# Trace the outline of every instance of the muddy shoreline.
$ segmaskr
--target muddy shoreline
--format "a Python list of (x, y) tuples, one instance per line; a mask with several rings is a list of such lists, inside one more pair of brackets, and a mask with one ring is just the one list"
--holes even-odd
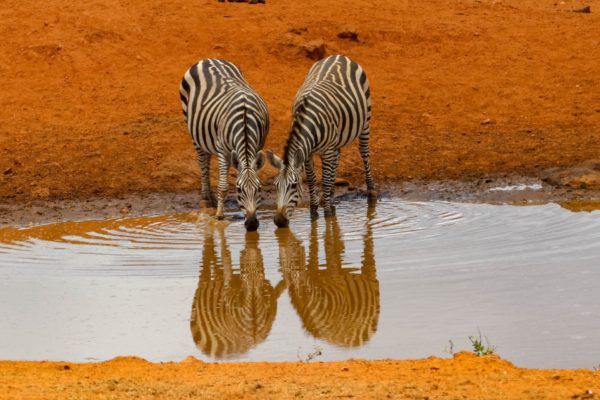
[[(569, 209), (584, 211), (597, 208), (594, 204), (600, 202), (600, 190), (594, 189), (559, 187), (546, 183), (541, 178), (513, 175), (498, 177), (486, 177), (469, 181), (435, 181), (415, 180), (407, 182), (386, 182), (379, 184), (378, 189), (380, 198), (396, 198), (407, 201), (438, 201), (528, 205), (553, 202), (570, 204)], [(156, 192), (129, 194), (115, 197), (105, 196), (83, 199), (35, 200), (28, 204), (0, 203), (0, 227), (37, 225), (63, 221), (97, 219), (108, 219), (160, 214), (187, 213), (199, 211), (200, 193), (196, 191)], [(341, 203), (366, 196), (365, 191), (341, 179), (336, 185), (336, 202)], [(274, 207), (275, 195), (273, 185), (264, 188), (262, 207)], [(235, 199), (230, 195), (226, 202), (227, 208), (233, 210), (238, 209)], [(306, 198), (303, 206), (307, 205)]]

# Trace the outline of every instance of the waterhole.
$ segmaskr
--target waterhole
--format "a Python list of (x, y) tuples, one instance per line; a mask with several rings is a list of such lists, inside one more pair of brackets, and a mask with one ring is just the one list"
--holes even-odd
[(72, 222), (28, 228), (0, 228), (0, 359), (85, 361), (104, 360), (120, 355), (135, 355), (154, 361), (180, 360), (190, 355), (209, 361), (256, 361), (418, 358), (470, 349), (469, 335), (486, 337), (497, 353), (523, 367), (592, 368), (600, 363), (600, 211), (573, 212), (557, 205), (519, 206), (383, 200), (372, 208), (362, 201), (341, 202), (337, 209), (337, 217), (310, 222), (307, 209), (296, 210), (290, 229), (276, 230), (272, 222), (273, 210), (260, 211), (260, 232), (247, 234), (234, 212), (228, 215), (230, 221), (220, 222), (204, 215), (169, 215), (97, 221)]

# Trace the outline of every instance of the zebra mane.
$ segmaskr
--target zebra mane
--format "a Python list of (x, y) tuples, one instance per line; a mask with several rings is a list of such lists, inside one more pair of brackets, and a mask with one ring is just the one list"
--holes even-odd
[(248, 134), (247, 113), (247, 109), (245, 101), (244, 104), (243, 125), (244, 140), (243, 143), (244, 143), (244, 147), (246, 163), (249, 159), (249, 151)]
[(296, 139), (300, 131), (298, 126), (302, 121), (304, 117), (307, 106), (307, 100), (304, 96), (297, 104), (294, 113), (293, 118), (292, 127), (287, 140), (286, 144), (284, 148), (283, 161), (285, 165), (289, 165), (290, 150), (292, 142)]

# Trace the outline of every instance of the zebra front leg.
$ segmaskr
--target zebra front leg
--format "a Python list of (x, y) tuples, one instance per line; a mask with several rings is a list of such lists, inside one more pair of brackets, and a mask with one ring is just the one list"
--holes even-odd
[(330, 205), (332, 212), (334, 216), (336, 212), (334, 203), (335, 197), (335, 183), (341, 155), (341, 151), (338, 149), (336, 153), (336, 157), (334, 161), (334, 165), (332, 170), (332, 174), (331, 181), (332, 182), (330, 194)]
[(331, 196), (334, 183), (336, 169), (339, 158), (339, 150), (334, 150), (326, 153), (321, 156), (323, 173), (322, 174), (322, 195), (323, 197), (322, 201), (325, 217), (327, 217), (335, 215), (335, 210), (332, 206), (331, 201)]
[(364, 164), (366, 184), (367, 188), (367, 195), (369, 203), (371, 203), (377, 199), (377, 193), (372, 175), (369, 158), (369, 129), (368, 127), (360, 134), (359, 141), (359, 151)]
[(219, 178), (217, 198), (218, 202), (217, 207), (216, 217), (221, 221), (224, 217), (224, 202), (227, 195), (228, 187), (229, 156), (228, 158), (222, 152), (218, 154), (219, 166)]
[(214, 197), (212, 196), (212, 192), (210, 184), (210, 164), (211, 154), (206, 152), (200, 147), (196, 147), (197, 158), (200, 166), (201, 174), (201, 201), (200, 206), (203, 208), (210, 207), (214, 207), (216, 204)]
[(311, 156), (305, 163), (305, 169), (309, 188), (310, 202), (310, 211), (311, 219), (314, 220), (318, 219), (318, 195), (316, 179), (316, 175), (314, 169), (314, 164)]

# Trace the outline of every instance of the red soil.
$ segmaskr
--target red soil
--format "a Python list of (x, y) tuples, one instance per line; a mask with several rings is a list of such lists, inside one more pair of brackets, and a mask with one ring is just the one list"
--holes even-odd
[[(474, 1), (348, 0), (342, 5), (334, 2), (269, 0), (267, 5), (173, 0), (97, 0), (82, 2), (48, 0), (42, 5), (31, 0), (6, 0), (0, 12), (0, 77), (3, 84), (0, 99), (0, 202), (11, 203), (54, 198), (86, 198), (97, 195), (118, 195), (126, 193), (198, 188), (198, 168), (180, 110), (177, 85), (185, 69), (202, 57), (223, 57), (239, 65), (250, 83), (267, 100), (272, 116), (272, 128), (266, 145), (280, 151), (286, 138), (293, 96), (313, 61), (303, 54), (302, 46), (314, 40), (323, 40), (329, 53), (344, 53), (361, 63), (371, 79), (373, 98), (372, 150), (375, 177), (379, 180), (438, 179), (470, 179), (492, 174), (514, 173), (534, 175), (545, 167), (570, 165), (598, 157), (600, 150), (600, 8), (591, 0), (592, 14), (570, 12), (582, 4), (579, 0), (504, 0)], [(345, 151), (339, 175), (362, 184), (362, 172), (356, 148)], [(358, 33), (358, 42), (336, 37), (348, 27)]]

